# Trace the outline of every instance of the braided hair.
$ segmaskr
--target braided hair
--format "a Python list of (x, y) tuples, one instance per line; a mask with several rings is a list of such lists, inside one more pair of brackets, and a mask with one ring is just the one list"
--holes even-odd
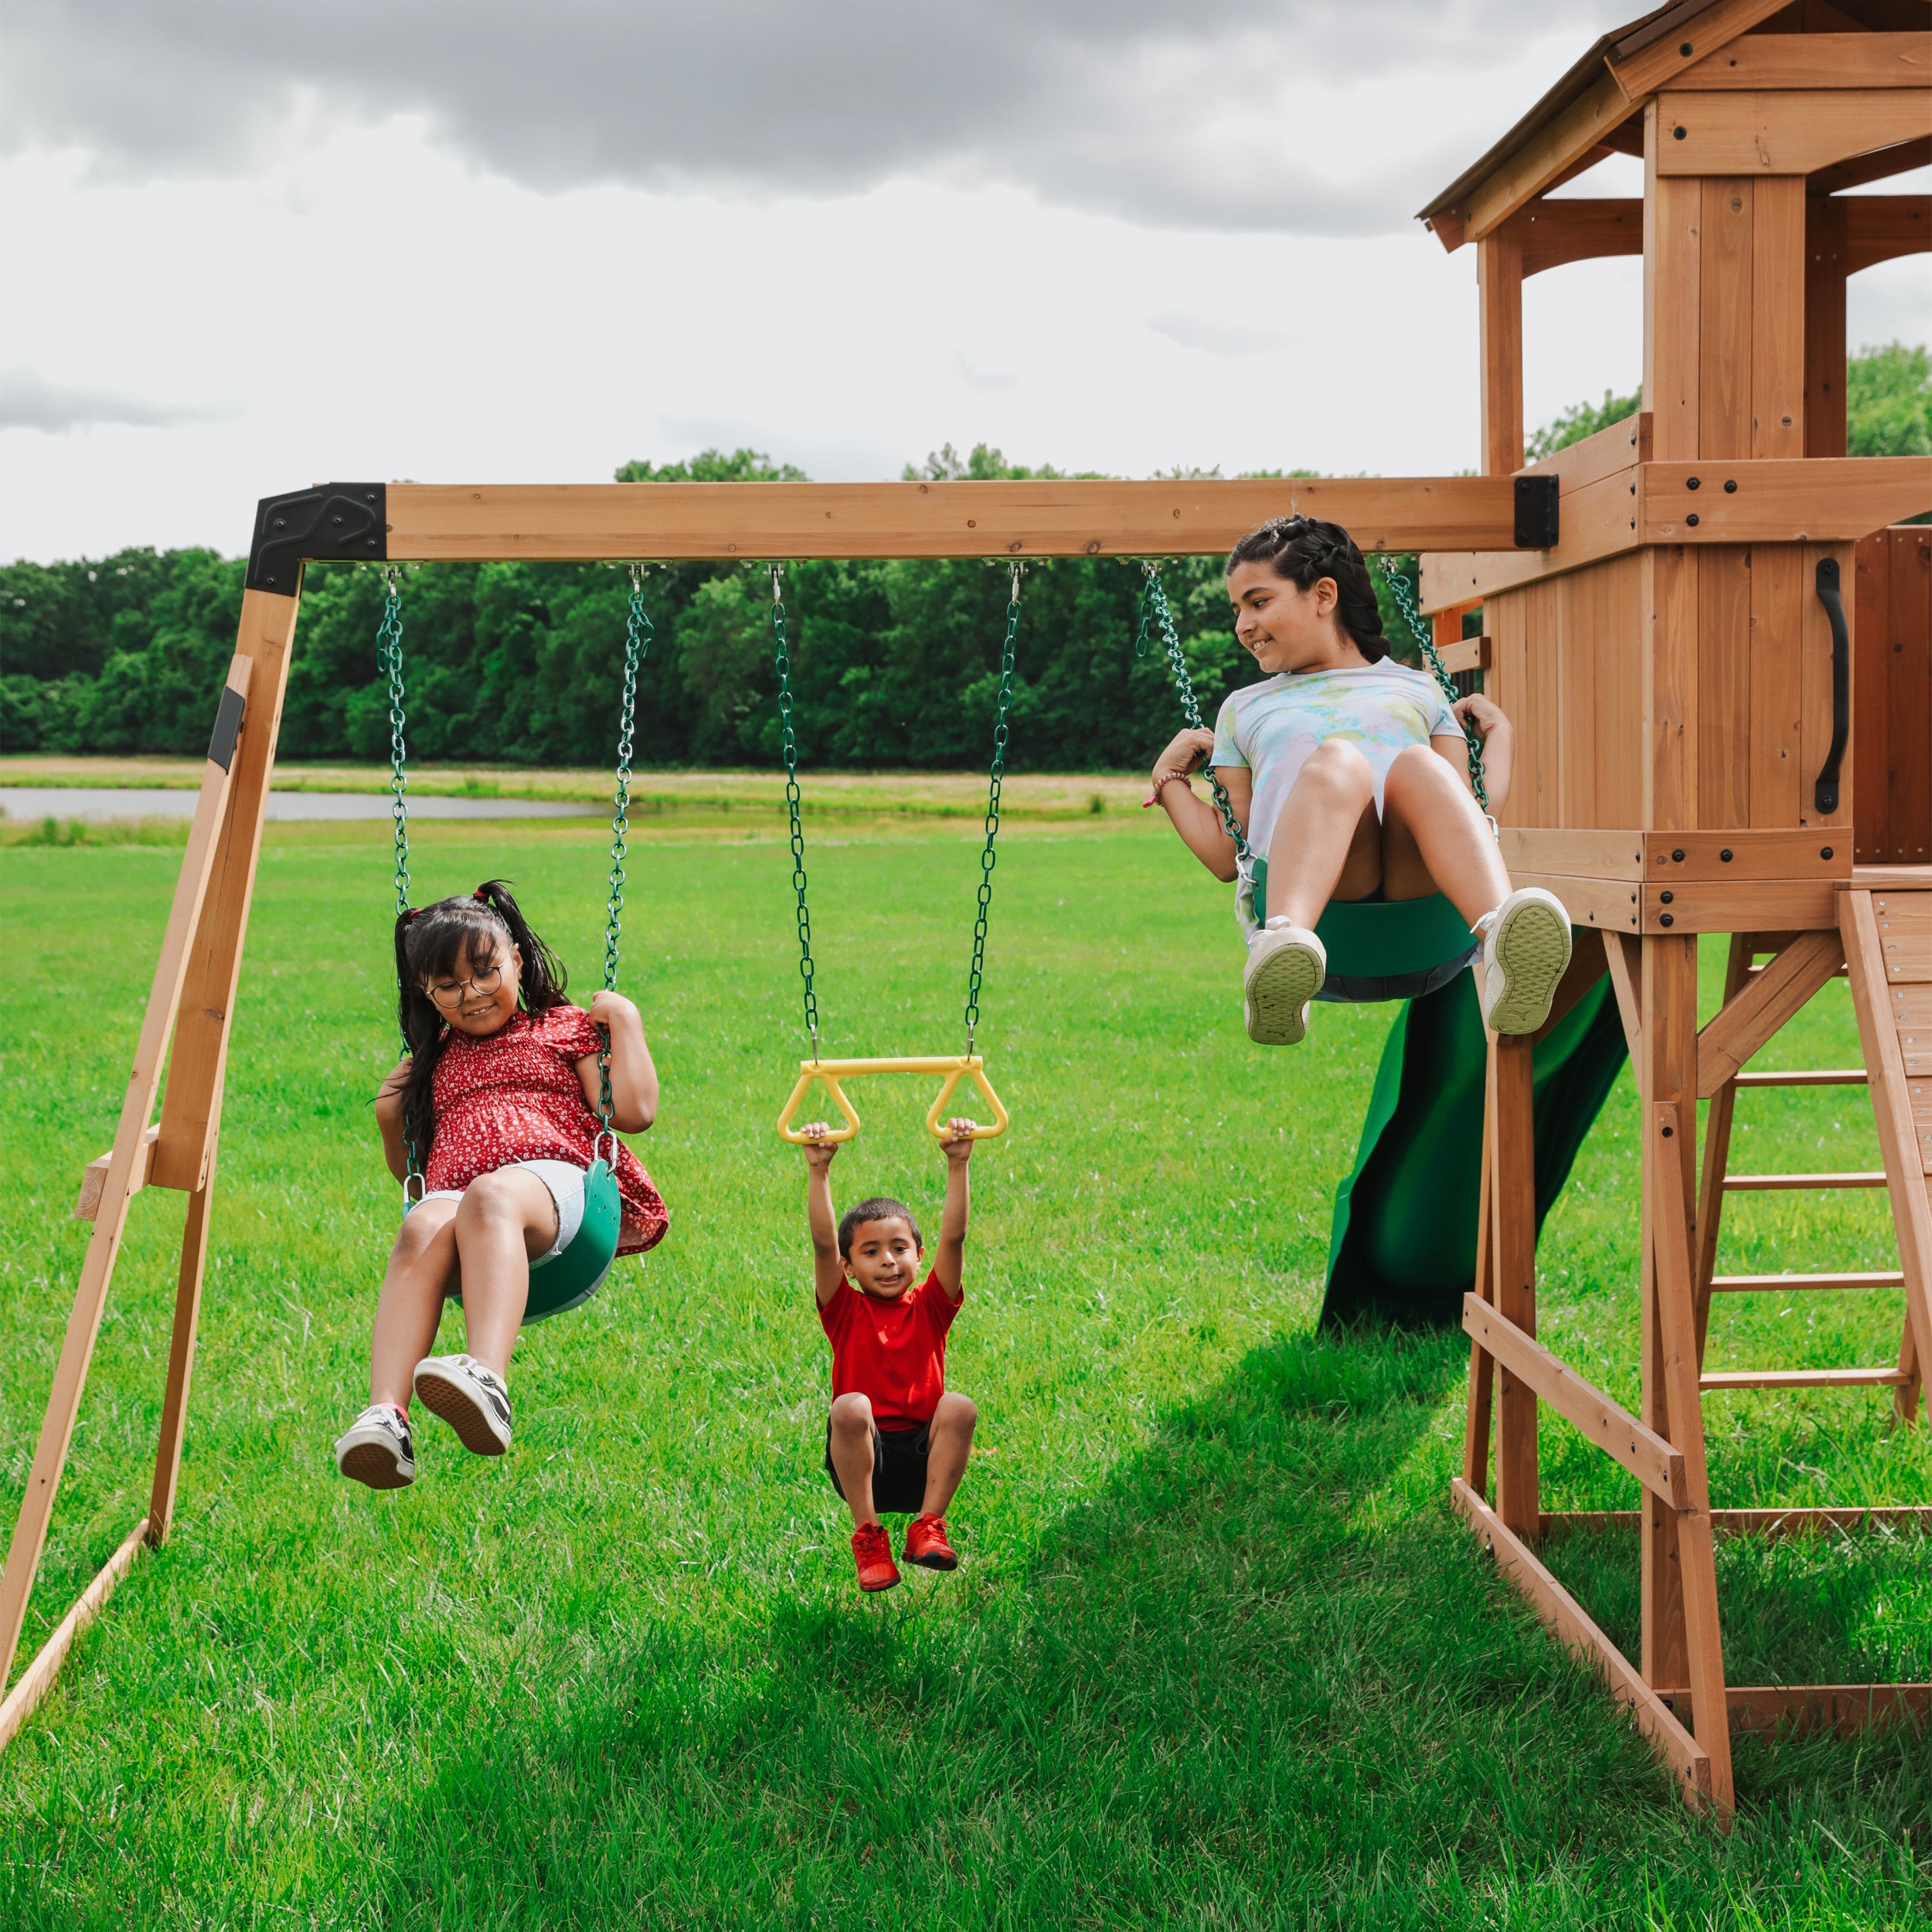
[(1335, 581), (1338, 594), (1337, 615), (1342, 628), (1372, 665), (1391, 654), (1393, 646), (1384, 631), (1382, 616), (1365, 559), (1346, 531), (1337, 524), (1319, 519), (1294, 515), (1270, 519), (1238, 540), (1230, 554), (1226, 567), (1230, 573), (1244, 563), (1266, 563), (1282, 578), (1308, 591), (1324, 577)]
[(472, 894), (455, 896), (399, 915), (395, 928), (400, 1026), (413, 1063), (403, 1088), (403, 1118), (406, 1139), (419, 1161), (426, 1160), (434, 1131), (433, 1077), (453, 1031), (424, 988), (429, 981), (484, 972), (512, 947), (521, 954), (519, 1009), (539, 1013), (564, 1003), (567, 974), (554, 952), (530, 927), (504, 880), (485, 881)]

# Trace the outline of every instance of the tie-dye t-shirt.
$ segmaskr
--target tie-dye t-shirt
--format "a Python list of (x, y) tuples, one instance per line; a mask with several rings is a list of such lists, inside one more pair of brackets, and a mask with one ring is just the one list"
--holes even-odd
[[(1376, 810), (1380, 816), (1387, 770), (1400, 750), (1440, 736), (1462, 740), (1463, 731), (1433, 678), (1386, 658), (1373, 665), (1275, 675), (1230, 694), (1218, 715), (1212, 762), (1216, 767), (1247, 767), (1254, 774), (1247, 835), (1250, 849), (1265, 855), (1282, 808), (1304, 762), (1322, 741), (1335, 737), (1354, 744), (1369, 763), (1374, 777)], [(1252, 883), (1244, 866), (1238, 904), (1244, 927), (1253, 923), (1248, 900)]]

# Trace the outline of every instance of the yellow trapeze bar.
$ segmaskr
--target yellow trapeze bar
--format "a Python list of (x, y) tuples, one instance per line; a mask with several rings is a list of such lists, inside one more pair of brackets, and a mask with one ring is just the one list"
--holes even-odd
[(969, 1078), (993, 1110), (995, 1124), (971, 1128), (970, 1138), (992, 1138), (1005, 1132), (1010, 1123), (1008, 1112), (985, 1077), (981, 1056), (975, 1055), (801, 1060), (799, 1079), (778, 1119), (777, 1130), (784, 1138), (796, 1145), (811, 1145), (810, 1138), (790, 1125), (814, 1082), (824, 1084), (846, 1123), (821, 1138), (825, 1144), (842, 1144), (859, 1132), (861, 1120), (844, 1094), (842, 1083), (845, 1079), (880, 1073), (922, 1073), (944, 1075), (943, 1083), (926, 1117), (926, 1127), (937, 1140), (949, 1138), (943, 1119), (946, 1106), (962, 1079)]

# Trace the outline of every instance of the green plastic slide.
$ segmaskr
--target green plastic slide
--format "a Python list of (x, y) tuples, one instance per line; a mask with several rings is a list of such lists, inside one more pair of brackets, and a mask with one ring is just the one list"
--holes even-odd
[[(1337, 1190), (1322, 1325), (1349, 1325), (1369, 1315), (1406, 1328), (1459, 1325), (1463, 1294), (1474, 1287), (1487, 1050), (1473, 974), (1465, 970), (1439, 990), (1403, 1003), (1384, 1046), (1354, 1168)], [(1624, 1036), (1607, 977), (1597, 983), (1533, 1051), (1535, 1189), (1539, 1231), (1628, 1056)]]

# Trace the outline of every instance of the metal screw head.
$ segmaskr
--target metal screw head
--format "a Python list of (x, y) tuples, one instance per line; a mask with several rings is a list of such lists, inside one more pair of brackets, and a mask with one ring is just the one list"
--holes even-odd
[(1720, 862), (1727, 863), (1732, 862), (1733, 855), (1731, 849), (1722, 849), (1719, 854)]
[(1660, 914), (1660, 923), (1668, 928), (1674, 923), (1674, 915), (1667, 912)]
[(1680, 56), (1688, 58), (1692, 55), (1694, 44), (1688, 40), (1680, 44)]
[(1699, 518), (1696, 513), (1691, 513), (1686, 519), (1687, 526), (1696, 526), (1699, 523)]
[(1689, 490), (1694, 492), (1701, 488), (1701, 478), (1693, 476), (1687, 479), (1686, 486)]
[(1672, 903), (1675, 893), (1667, 889), (1661, 895), (1662, 903), (1668, 904)]
[(1736, 481), (1733, 479), (1726, 481), (1723, 488), (1726, 494), (1736, 494), (1738, 486)]
[(1685, 856), (1683, 849), (1673, 849), (1670, 856), (1674, 862), (1682, 862)]
[(1834, 848), (1828, 846), (1821, 849), (1821, 859), (1828, 862), (1834, 856)]
[(1672, 1127), (1666, 1125), (1662, 1128), (1661, 1131), (1662, 1138), (1672, 1138), (1675, 1131)]
[(1673, 128), (1673, 138), (1679, 141), (1686, 139), (1687, 130), (1683, 125), (1679, 125)]

